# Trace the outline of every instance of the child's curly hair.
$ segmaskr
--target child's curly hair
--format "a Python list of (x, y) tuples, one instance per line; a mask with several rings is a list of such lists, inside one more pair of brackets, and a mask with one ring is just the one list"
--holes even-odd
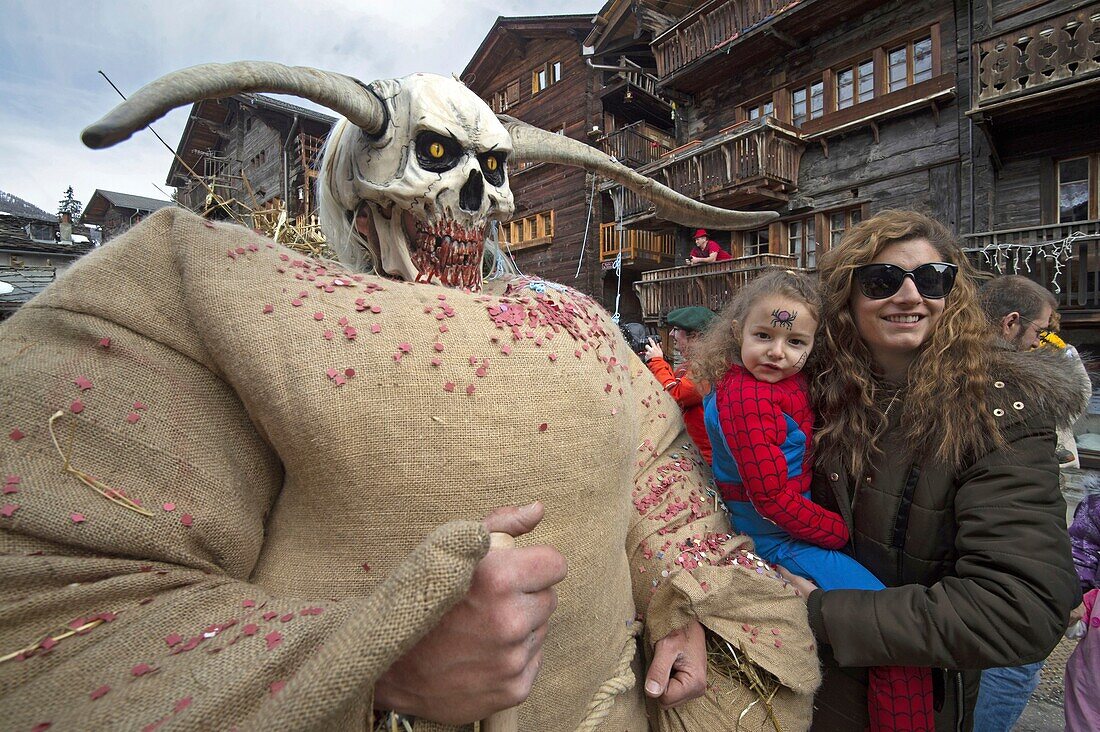
[[(822, 302), (815, 279), (808, 274), (787, 269), (769, 268), (740, 289), (732, 300), (711, 322), (692, 347), (690, 369), (692, 377), (703, 386), (700, 390), (704, 392), (717, 383), (733, 363), (741, 363), (740, 352), (742, 332), (742, 323), (747, 313), (759, 299), (773, 295), (784, 295), (804, 304), (816, 322), (815, 333), (820, 324)], [(807, 367), (814, 359), (812, 352)]]

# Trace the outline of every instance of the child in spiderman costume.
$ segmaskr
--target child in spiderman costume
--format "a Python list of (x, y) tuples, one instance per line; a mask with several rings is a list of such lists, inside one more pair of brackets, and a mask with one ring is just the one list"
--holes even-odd
[[(812, 351), (821, 303), (814, 282), (806, 275), (785, 270), (768, 271), (742, 289), (716, 321), (696, 353), (696, 370), (714, 388), (704, 399), (705, 423), (713, 448), (712, 469), (736, 529), (752, 537), (759, 555), (815, 582), (822, 589), (882, 590), (885, 585), (843, 550), (849, 539), (849, 531), (841, 516), (810, 501), (812, 427), (814, 421), (805, 376), (801, 373)], [(933, 730), (932, 675), (927, 667), (880, 667), (869, 669), (869, 710), (873, 730)]]

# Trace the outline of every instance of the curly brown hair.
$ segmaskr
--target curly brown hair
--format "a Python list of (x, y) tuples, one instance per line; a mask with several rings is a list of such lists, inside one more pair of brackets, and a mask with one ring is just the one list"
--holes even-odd
[(873, 355), (862, 340), (850, 311), (854, 269), (870, 262), (890, 245), (924, 238), (943, 260), (959, 266), (953, 290), (946, 299), (944, 310), (931, 335), (909, 367), (900, 405), (900, 428), (907, 444), (925, 446), (926, 456), (956, 468), (969, 456), (980, 455), (1004, 442), (1000, 430), (985, 404), (990, 377), (986, 365), (994, 337), (981, 309), (972, 269), (950, 230), (937, 221), (912, 211), (886, 210), (852, 228), (837, 247), (821, 259), (819, 274), (824, 305), (819, 353), (820, 373), (815, 381), (814, 398), (819, 428), (815, 438), (818, 457), (844, 465), (858, 479), (870, 465), (871, 457), (879, 451), (877, 441), (887, 425), (885, 411), (876, 398), (876, 389), (883, 386), (881, 375), (875, 372)]
[[(777, 294), (786, 296), (804, 304), (820, 328), (822, 302), (814, 279), (805, 273), (776, 268), (769, 268), (742, 287), (731, 301), (712, 321), (692, 347), (690, 368), (692, 376), (702, 391), (717, 383), (733, 363), (741, 363), (740, 355), (742, 323), (747, 313), (760, 298)], [(814, 360), (812, 350), (809, 361)]]

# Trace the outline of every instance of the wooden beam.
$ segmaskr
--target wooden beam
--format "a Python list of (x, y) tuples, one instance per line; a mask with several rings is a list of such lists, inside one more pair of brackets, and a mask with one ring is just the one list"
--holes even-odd
[(797, 49), (802, 45), (795, 39), (784, 32), (779, 30), (772, 25), (770, 25), (765, 28), (765, 33), (772, 36), (791, 49)]

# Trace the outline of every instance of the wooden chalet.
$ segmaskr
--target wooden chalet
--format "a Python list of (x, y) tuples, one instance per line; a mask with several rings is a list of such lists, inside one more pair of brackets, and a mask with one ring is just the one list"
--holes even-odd
[(56, 279), (57, 274), (94, 248), (90, 233), (85, 226), (51, 216), (44, 217), (0, 212), (0, 321), (5, 319)]
[[(584, 62), (582, 42), (591, 29), (591, 14), (535, 17), (499, 17), (462, 73), (461, 80), (497, 112), (511, 115), (538, 127), (594, 144), (601, 135), (602, 111), (598, 97), (599, 73)], [(509, 168), (510, 184), (516, 203), (515, 217), (498, 228), (498, 240), (514, 259), (520, 270), (575, 287), (613, 309), (616, 286), (615, 278), (605, 278), (600, 264), (599, 203), (593, 190), (593, 178), (580, 169), (547, 164), (534, 164)]]
[[(775, 264), (813, 269), (818, 258), (857, 221), (889, 206), (921, 210), (954, 227), (984, 269), (1028, 273), (1059, 292), (1066, 326), (1093, 324), (1100, 315), (1100, 222), (1097, 204), (1100, 127), (1093, 118), (1100, 107), (1100, 3), (1015, 0), (958, 3), (945, 0), (713, 0), (685, 2), (611, 0), (602, 7), (585, 42), (597, 67), (619, 67), (603, 77), (604, 148), (627, 164), (685, 194), (721, 207), (776, 210), (780, 221), (753, 232), (710, 232), (735, 255), (732, 261), (696, 267), (638, 266), (640, 308), (646, 320), (657, 325), (670, 309), (693, 303), (718, 307), (762, 267)], [(658, 219), (647, 202), (604, 182), (603, 228), (638, 242), (672, 236), (673, 261), (682, 261), (691, 245), (687, 231)], [(670, 107), (673, 124), (662, 127), (651, 112), (659, 101)], [(1094, 340), (1092, 333), (1070, 334), (1071, 340)], [(1052, 254), (1064, 255), (1057, 276)], [(1069, 238), (1069, 249), (1054, 250)]]
[(98, 225), (101, 231), (102, 243), (107, 242), (123, 233), (150, 214), (164, 207), (175, 205), (170, 201), (111, 191), (96, 189), (80, 217), (83, 222)]
[(195, 103), (179, 143), (166, 182), (178, 189), (177, 200), (181, 205), (209, 218), (231, 219), (273, 235), (284, 213), (283, 225), (292, 224), (301, 231), (317, 231), (315, 181), (319, 172), (321, 147), (336, 119), (328, 115), (260, 94), (239, 94), (227, 98), (205, 100)]

